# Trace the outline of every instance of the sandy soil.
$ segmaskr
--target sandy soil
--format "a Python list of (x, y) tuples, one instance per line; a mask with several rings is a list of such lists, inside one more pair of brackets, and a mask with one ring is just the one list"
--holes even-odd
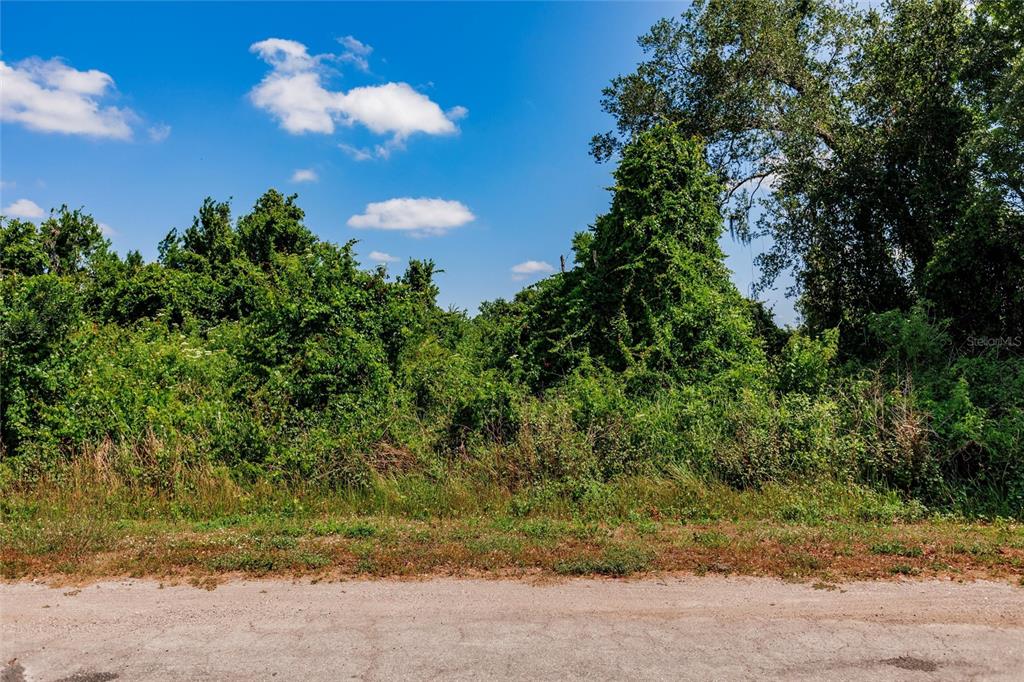
[(320, 583), (277, 581), (229, 582), (212, 591), (145, 581), (103, 582), (79, 589), (21, 583), (0, 585), (0, 661), (2, 682), (25, 680), (99, 682), (106, 680), (513, 679), (950, 679), (1024, 679), (1024, 588), (1005, 583), (930, 581), (856, 583), (829, 590), (765, 579), (693, 577), (626, 581), (584, 579), (540, 584), (517, 581), (449, 579)]

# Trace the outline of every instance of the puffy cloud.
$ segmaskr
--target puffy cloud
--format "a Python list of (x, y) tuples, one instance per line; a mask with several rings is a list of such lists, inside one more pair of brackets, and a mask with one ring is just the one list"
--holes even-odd
[(475, 219), (473, 214), (462, 202), (431, 198), (396, 198), (385, 201), (367, 204), (363, 214), (354, 215), (348, 219), (347, 224), (351, 227), (359, 229), (374, 229), (407, 231), (417, 236), (434, 235), (442, 235)]
[(373, 250), (368, 254), (368, 258), (372, 261), (380, 263), (387, 263), (396, 262), (400, 259), (385, 252)]
[[(271, 71), (248, 93), (254, 105), (271, 113), (285, 130), (293, 134), (312, 133), (332, 134), (337, 124), (350, 126), (358, 124), (379, 135), (390, 135), (392, 139), (376, 148), (375, 156), (387, 156), (392, 149), (401, 148), (407, 138), (414, 134), (444, 135), (458, 132), (454, 121), (466, 114), (465, 107), (454, 107), (446, 114), (438, 104), (406, 83), (395, 82), (379, 85), (356, 87), (346, 91), (332, 91), (325, 87), (325, 62), (335, 60), (349, 61), (342, 55), (310, 55), (305, 45), (295, 41), (273, 38), (252, 44), (250, 50), (271, 66)], [(372, 48), (349, 36), (341, 40), (348, 50), (345, 54), (364, 56)], [(370, 152), (358, 149), (359, 157), (368, 157)]]
[(392, 133), (402, 139), (416, 132), (431, 134), (448, 134), (456, 132), (456, 127), (437, 104), (405, 83), (386, 83), (385, 85), (358, 87), (338, 96), (338, 107), (348, 121), (360, 123), (378, 134)]
[(312, 70), (317, 64), (318, 58), (309, 55), (306, 46), (296, 41), (284, 39), (270, 38), (250, 45), (250, 52), (257, 54), (264, 61), (273, 67), (274, 71), (282, 73), (294, 73)]
[(521, 280), (533, 275), (537, 275), (549, 273), (554, 271), (554, 267), (547, 262), (534, 260), (529, 260), (512, 266), (511, 271), (515, 280)]
[(8, 217), (28, 219), (42, 218), (45, 214), (44, 210), (34, 202), (28, 199), (22, 198), (9, 205), (2, 210), (2, 214)]
[(308, 182), (315, 182), (319, 180), (318, 175), (314, 169), (296, 169), (291, 176), (291, 181), (295, 183)]
[(334, 132), (335, 124), (332, 114), (337, 112), (336, 97), (321, 86), (321, 76), (313, 71), (294, 73), (274, 70), (268, 75), (250, 93), (250, 99), (254, 105), (271, 113), (285, 130), (293, 134), (299, 134), (311, 132), (327, 134)]
[(35, 131), (127, 140), (132, 138), (132, 124), (139, 119), (131, 110), (102, 104), (101, 100), (115, 88), (112, 76), (98, 70), (78, 71), (58, 59), (43, 60), (38, 58), (30, 58), (12, 65), (0, 61), (0, 120), (17, 123)]

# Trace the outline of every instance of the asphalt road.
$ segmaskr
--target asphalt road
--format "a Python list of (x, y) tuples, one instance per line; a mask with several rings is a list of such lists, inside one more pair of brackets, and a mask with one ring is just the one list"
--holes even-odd
[(837, 679), (906, 680), (1024, 679), (1024, 588), (999, 583), (885, 582), (851, 584), (832, 591), (766, 579), (696, 577), (629, 581), (577, 580), (549, 583), (450, 579), (318, 583), (281, 581), (232, 582), (208, 591), (187, 586), (165, 587), (150, 581), (105, 582), (78, 589), (25, 584), (0, 585), (0, 677), (3, 682), (26, 680), (96, 682), (108, 680), (525, 679)]

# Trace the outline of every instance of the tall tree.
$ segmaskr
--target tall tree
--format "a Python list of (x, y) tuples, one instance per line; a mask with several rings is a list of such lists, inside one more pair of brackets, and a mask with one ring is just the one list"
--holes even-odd
[[(617, 119), (617, 130), (594, 137), (592, 150), (602, 160), (660, 120), (676, 121), (681, 131), (707, 140), (707, 159), (725, 184), (720, 199), (734, 232), (742, 237), (771, 235), (774, 247), (760, 258), (765, 286), (786, 270), (795, 271), (800, 308), (810, 328), (844, 327), (853, 346), (869, 314), (892, 308), (905, 308), (926, 295), (940, 295), (929, 273), (940, 242), (948, 244), (961, 225), (977, 224), (981, 200), (1008, 226), (1015, 225), (1020, 208), (1017, 189), (1021, 176), (1020, 108), (1012, 105), (1021, 90), (1020, 0), (995, 0), (976, 6), (960, 0), (893, 0), (880, 11), (860, 11), (830, 0), (704, 0), (680, 18), (660, 21), (639, 42), (649, 56), (634, 73), (614, 79), (604, 93), (603, 107)], [(941, 298), (935, 301), (941, 315), (957, 318), (961, 310)], [(992, 231), (994, 238), (1013, 232), (1010, 226)], [(1013, 240), (995, 248), (1019, 249)], [(752, 225), (752, 206), (762, 204)]]

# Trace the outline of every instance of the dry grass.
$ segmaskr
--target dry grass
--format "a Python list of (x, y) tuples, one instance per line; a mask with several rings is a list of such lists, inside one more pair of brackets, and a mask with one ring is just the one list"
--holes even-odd
[[(383, 476), (367, 489), (341, 491), (275, 486), (267, 482), (243, 486), (219, 471), (182, 469), (170, 485), (150, 486), (119, 476), (102, 446), (89, 458), (80, 458), (59, 482), (41, 482), (29, 490), (0, 490), (0, 576), (8, 580), (32, 578), (72, 582), (115, 576), (153, 576), (212, 582), (229, 575), (401, 576), (450, 575), (629, 575), (651, 573), (721, 573), (774, 576), (826, 585), (848, 580), (916, 576), (1024, 580), (1024, 525), (1002, 519), (982, 522), (938, 517), (899, 498), (844, 484), (782, 485), (742, 492), (679, 472), (671, 477), (626, 479), (581, 490), (553, 483), (515, 491), (455, 475), (436, 483), (415, 475)], [(401, 468), (402, 454), (382, 451), (383, 468)]]
[(154, 521), (108, 523), (86, 518), (50, 526), (4, 527), (0, 571), (5, 579), (85, 580), (113, 576), (150, 576), (200, 579), (224, 574), (370, 576), (581, 574), (626, 575), (655, 572), (745, 574), (830, 582), (899, 576), (1024, 579), (1024, 531), (1018, 526), (996, 526), (933, 521), (902, 525), (847, 524), (811, 526), (739, 522), (696, 524), (663, 521), (639, 528), (633, 523), (607, 524), (544, 518), (481, 518), (420, 521), (389, 517), (338, 518), (325, 517), (292, 521), (257, 517), (197, 523)]

